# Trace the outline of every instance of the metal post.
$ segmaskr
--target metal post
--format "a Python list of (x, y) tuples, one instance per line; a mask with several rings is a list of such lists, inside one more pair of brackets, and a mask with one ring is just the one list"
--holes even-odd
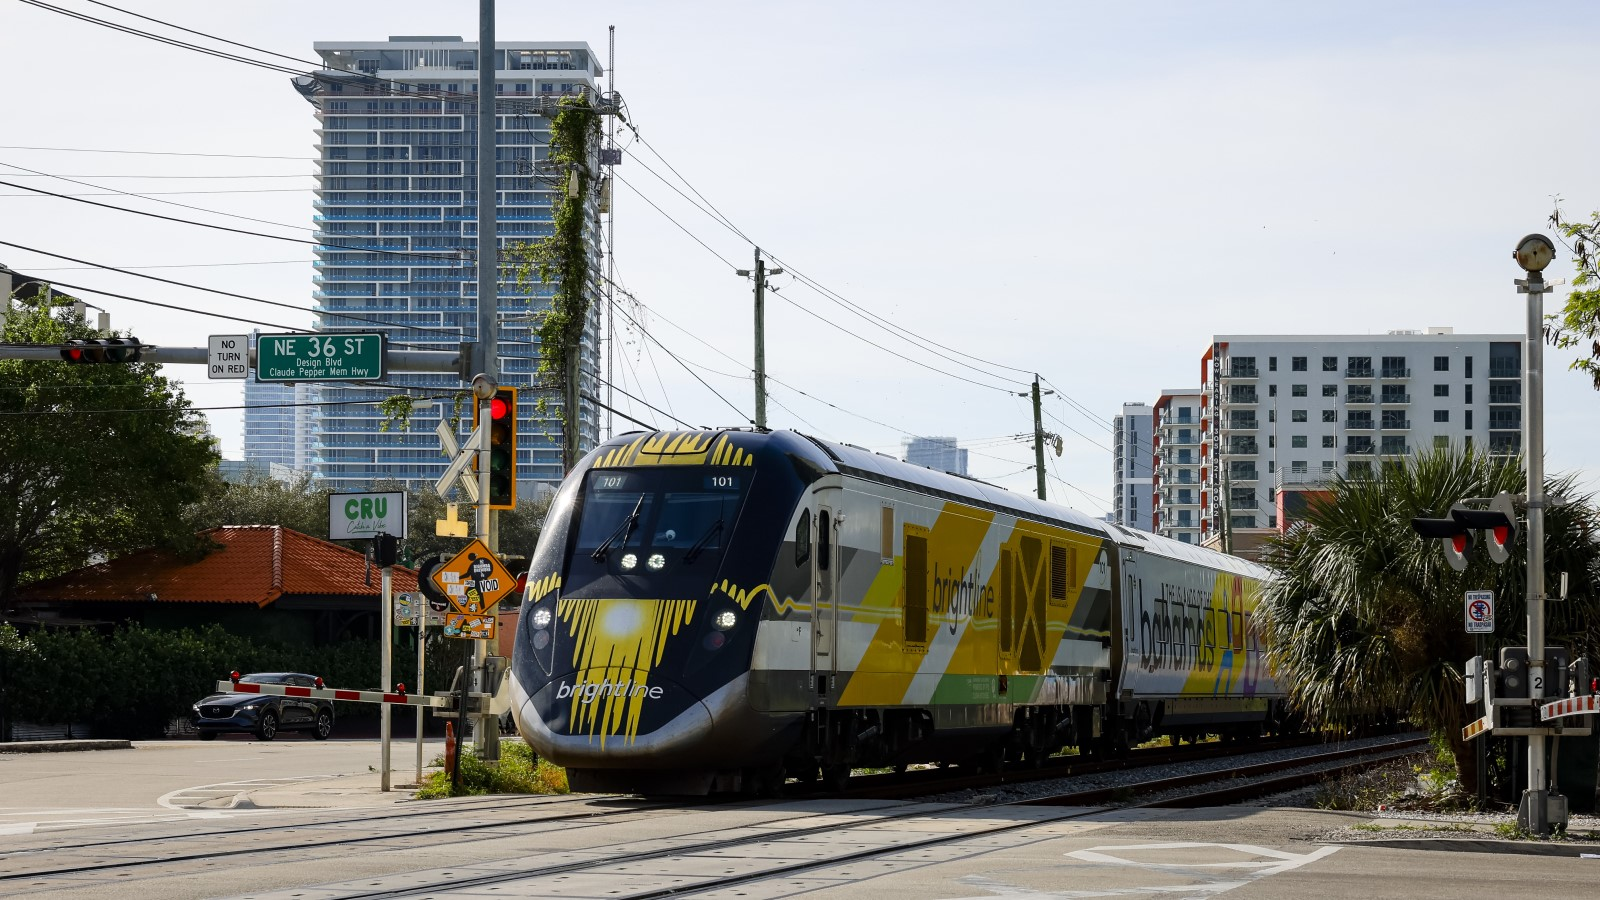
[[(606, 419), (606, 435), (608, 439), (615, 435), (614, 407), (615, 311), (614, 284), (615, 275), (614, 260), (614, 207), (617, 199), (613, 178), (606, 214), (606, 328), (607, 342), (606, 389), (607, 404)], [(608, 26), (608, 58), (606, 75), (613, 103), (618, 101), (615, 83), (615, 25)], [(615, 132), (617, 115), (607, 115), (607, 153), (616, 153)], [(612, 174), (609, 165), (606, 173)]]
[(496, 115), (496, 83), (495, 0), (479, 0), (480, 21), (478, 51), (477, 246), (476, 343), (471, 371), (498, 379), (497, 316), (498, 297), (497, 282), (498, 271), (496, 217), (497, 206)]
[(754, 314), (755, 328), (754, 351), (755, 415), (755, 424), (758, 429), (767, 428), (766, 409), (766, 375), (764, 341), (764, 290), (765, 268), (760, 249), (756, 248), (754, 252)]
[[(393, 619), (392, 566), (386, 565), (381, 568), (380, 646), (381, 650), (381, 689), (386, 692), (393, 689), (392, 677)], [(387, 792), (391, 790), (391, 738), (392, 708), (389, 703), (380, 703), (381, 790)]]
[[(492, 420), (492, 399), (484, 399), (480, 401), (479, 421), (485, 424), (486, 435), (478, 452), (479, 503), (478, 508), (478, 537), (489, 547), (494, 547), (493, 518), (490, 502), (490, 442), (487, 437), (487, 426)], [(470, 683), (472, 691), (481, 690), (482, 667), (487, 651), (485, 641), (472, 640), (471, 662), (464, 684)], [(486, 736), (482, 718), (474, 715), (470, 720), (474, 748), (482, 754), (486, 747)], [(458, 738), (458, 747), (465, 736)]]
[[(1525, 368), (1523, 383), (1523, 438), (1527, 483), (1527, 647), (1529, 662), (1529, 685), (1536, 702), (1543, 697), (1545, 633), (1544, 512), (1543, 470), (1542, 295), (1549, 290), (1540, 271), (1530, 271), (1525, 283), (1519, 284), (1519, 292), (1528, 293)], [(1522, 800), (1528, 829), (1537, 835), (1548, 835), (1553, 825), (1565, 827), (1566, 821), (1552, 823), (1548, 817), (1549, 775), (1546, 764), (1547, 738), (1544, 734), (1529, 735), (1528, 758), (1528, 788)]]
[[(416, 599), (422, 604), (416, 608), (417, 622), (417, 669), (415, 693), (419, 696), (426, 696), (425, 687), (425, 647), (426, 623), (428, 612), (427, 601), (419, 591)], [(420, 706), (416, 708), (415, 753), (416, 784), (420, 788), (423, 782), (424, 771), (424, 740), (425, 710)]]
[(1040, 500), (1047, 500), (1047, 491), (1045, 461), (1043, 445), (1044, 437), (1040, 384), (1036, 374), (1031, 389), (1031, 396), (1033, 409), (1035, 462), (1037, 495)]

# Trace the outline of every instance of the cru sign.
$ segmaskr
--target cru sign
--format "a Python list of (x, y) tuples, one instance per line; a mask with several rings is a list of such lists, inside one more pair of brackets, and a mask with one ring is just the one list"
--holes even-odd
[(383, 335), (379, 333), (324, 333), (320, 334), (261, 334), (257, 340), (257, 380), (264, 382), (336, 381), (360, 381), (379, 380), (384, 377), (385, 348)]
[(330, 540), (368, 539), (383, 533), (403, 539), (407, 536), (406, 526), (407, 518), (405, 492), (333, 493), (329, 495)]

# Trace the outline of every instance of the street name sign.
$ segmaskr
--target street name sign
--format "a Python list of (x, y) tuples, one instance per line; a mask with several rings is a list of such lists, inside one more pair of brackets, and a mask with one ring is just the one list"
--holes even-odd
[(1494, 595), (1492, 591), (1467, 591), (1465, 595), (1464, 618), (1466, 632), (1470, 634), (1489, 634), (1495, 632), (1494, 603)]
[(384, 378), (385, 339), (381, 333), (323, 333), (319, 334), (262, 334), (257, 338), (256, 365), (257, 380), (264, 382), (342, 381), (370, 381)]
[(249, 360), (248, 355), (249, 339), (248, 335), (211, 335), (208, 339), (208, 377), (212, 379), (245, 379), (249, 371)]
[(329, 540), (348, 540), (372, 538), (380, 534), (388, 534), (404, 540), (407, 536), (406, 496), (404, 492), (366, 492), (362, 493), (331, 493), (328, 498), (329, 506)]

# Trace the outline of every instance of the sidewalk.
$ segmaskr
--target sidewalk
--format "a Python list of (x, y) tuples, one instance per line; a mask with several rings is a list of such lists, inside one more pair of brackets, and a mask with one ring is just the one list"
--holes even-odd
[[(401, 767), (391, 773), (391, 791), (382, 792), (380, 775), (376, 772), (331, 777), (270, 786), (247, 791), (233, 809), (323, 809), (346, 808), (382, 808), (413, 801), (415, 790), (415, 768), (414, 764)], [(424, 768), (424, 774), (438, 771), (437, 767)]]

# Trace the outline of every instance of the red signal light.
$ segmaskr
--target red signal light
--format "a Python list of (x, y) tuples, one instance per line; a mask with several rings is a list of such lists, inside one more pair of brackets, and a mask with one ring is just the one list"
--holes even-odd
[(1509, 539), (1510, 530), (1508, 526), (1497, 526), (1492, 531), (1493, 541), (1498, 545), (1503, 547), (1508, 543)]
[(1458, 554), (1465, 554), (1467, 550), (1469, 542), (1468, 535), (1465, 533), (1454, 535), (1451, 539), (1454, 551)]
[(506, 399), (497, 395), (491, 400), (490, 407), (491, 420), (499, 420), (506, 417), (511, 407)]

